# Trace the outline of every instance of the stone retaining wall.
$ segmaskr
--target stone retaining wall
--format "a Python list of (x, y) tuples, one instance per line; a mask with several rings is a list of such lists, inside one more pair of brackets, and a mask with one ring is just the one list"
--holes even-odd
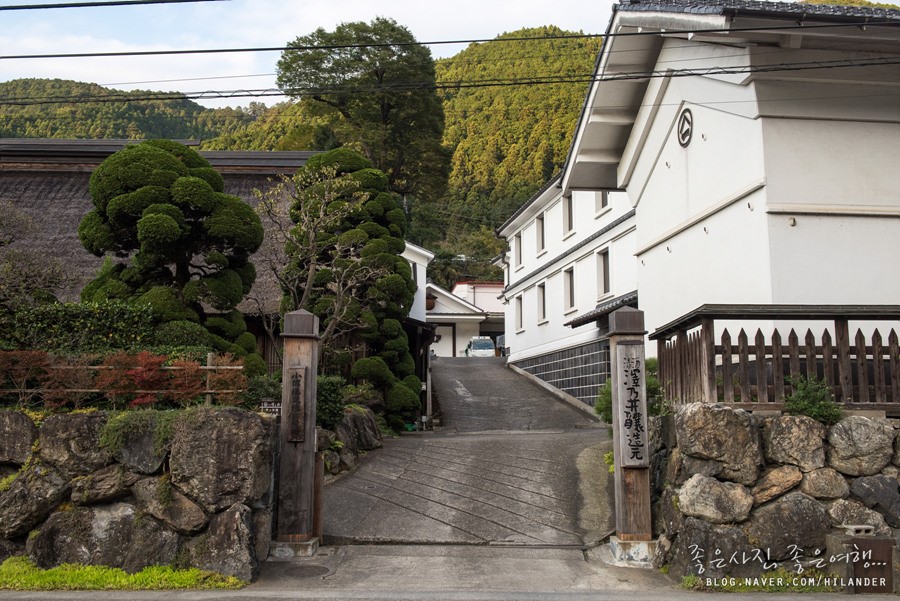
[(44, 568), (66, 563), (116, 566), (132, 573), (152, 564), (195, 567), (249, 580), (257, 577), (259, 561), (267, 557), (272, 527), (274, 419), (235, 408), (201, 408), (179, 414), (171, 424), (171, 437), (155, 430), (160, 414), (146, 412), (153, 419), (135, 422), (115, 443), (101, 447), (101, 435), (111, 416), (101, 411), (52, 415), (38, 428), (24, 412), (0, 411), (0, 476), (6, 476), (0, 487), (0, 562), (10, 555), (27, 553), (36, 564)]
[(898, 421), (875, 417), (849, 416), (829, 428), (805, 416), (757, 416), (719, 404), (693, 404), (681, 406), (675, 415), (651, 420), (654, 530), (660, 541), (655, 566), (669, 565), (671, 575), (736, 576), (754, 576), (771, 569), (776, 561), (788, 569), (823, 556), (827, 534), (844, 524), (872, 525), (876, 535), (893, 537), (900, 526), (900, 488), (898, 484), (900, 449), (896, 448)]

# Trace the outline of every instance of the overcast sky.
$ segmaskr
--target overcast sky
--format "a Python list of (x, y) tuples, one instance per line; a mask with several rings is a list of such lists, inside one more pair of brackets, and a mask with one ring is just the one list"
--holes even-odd
[[(420, 42), (488, 38), (525, 27), (549, 25), (586, 33), (603, 33), (610, 17), (612, 0), (456, 0), (452, 1), (404, 0), (233, 0), (190, 4), (0, 11), (0, 57), (29, 54), (281, 46), (320, 27), (331, 30), (340, 22), (369, 21), (378, 16), (389, 17), (409, 28)], [(253, 53), (123, 58), (32, 59), (0, 59), (0, 81), (26, 77), (57, 78), (97, 83), (119, 89), (142, 89), (190, 92), (195, 91), (273, 88), (277, 52)], [(435, 58), (456, 54), (465, 45), (431, 45)], [(0, 6), (38, 5), (65, 0), (0, 0)], [(246, 105), (252, 97), (218, 102), (201, 101), (207, 106)], [(281, 98), (265, 99), (270, 105)]]

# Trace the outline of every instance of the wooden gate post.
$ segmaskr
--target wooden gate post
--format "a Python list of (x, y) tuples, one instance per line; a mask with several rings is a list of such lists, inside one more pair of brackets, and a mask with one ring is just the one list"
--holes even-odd
[(285, 314), (282, 337), (284, 342), (281, 423), (280, 439), (281, 447), (279, 473), (278, 508), (276, 542), (312, 544), (313, 549), (294, 554), (311, 554), (315, 552), (314, 529), (314, 498), (316, 443), (316, 379), (318, 363), (318, 341), (319, 319), (303, 309)]
[[(609, 323), (613, 409), (614, 482), (617, 543), (632, 542), (648, 542), (652, 540), (650, 500), (649, 448), (648, 441), (644, 337), (645, 333), (643, 311), (625, 307), (611, 313)], [(650, 551), (645, 544), (643, 550), (629, 549), (623, 558), (643, 562)]]

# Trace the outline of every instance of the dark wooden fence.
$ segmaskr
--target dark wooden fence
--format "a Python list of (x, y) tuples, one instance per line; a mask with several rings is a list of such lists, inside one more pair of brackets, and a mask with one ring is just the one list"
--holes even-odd
[[(795, 390), (792, 381), (802, 376), (823, 380), (832, 388), (836, 400), (852, 408), (884, 410), (893, 415), (900, 415), (900, 344), (894, 324), (884, 324), (889, 328), (874, 329), (868, 336), (858, 327), (851, 338), (850, 321), (900, 321), (900, 306), (706, 305), (656, 331), (650, 338), (657, 340), (660, 376), (666, 398), (675, 402), (723, 402), (751, 410), (781, 409), (785, 398)], [(791, 326), (764, 332), (760, 329), (730, 331), (724, 327), (716, 334), (716, 321), (788, 320)], [(799, 327), (804, 321), (833, 321), (834, 326), (816, 329)]]

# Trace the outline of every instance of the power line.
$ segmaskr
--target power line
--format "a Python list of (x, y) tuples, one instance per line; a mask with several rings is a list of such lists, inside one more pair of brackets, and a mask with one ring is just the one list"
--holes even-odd
[(12, 55), (0, 56), (0, 60), (55, 59), (124, 57), (177, 55), (299, 51), (330, 50), (348, 50), (352, 49), (467, 44), (480, 43), (504, 43), (543, 40), (554, 40), (654, 36), (693, 35), (716, 33), (735, 33), (759, 31), (779, 31), (853, 27), (857, 28), (880, 25), (891, 27), (900, 26), (900, 21), (866, 19), (859, 22), (770, 26), (738, 28), (716, 28), (688, 30), (643, 31), (602, 34), (572, 34), (557, 36), (509, 37), (429, 41), (430, 42), (389, 42), (373, 44), (353, 44), (309, 46), (295, 45), (268, 47), (195, 49), (171, 50), (99, 52), (95, 53), (67, 53)]
[(83, 2), (55, 3), (51, 4), (27, 5), (16, 5), (0, 6), (0, 11), (28, 10), (51, 9), (76, 8), (86, 8), (116, 6), (127, 6), (140, 5), (163, 4), (190, 3), (231, 1), (229, 0), (111, 0), (109, 1)]
[(173, 100), (226, 99), (230, 98), (315, 95), (341, 93), (346, 94), (397, 93), (426, 90), (452, 90), (485, 87), (505, 87), (525, 85), (553, 85), (569, 83), (591, 83), (595, 82), (720, 75), (802, 71), (824, 69), (894, 65), (900, 64), (900, 56), (863, 59), (846, 59), (823, 61), (808, 61), (767, 65), (752, 65), (733, 67), (707, 67), (594, 75), (556, 76), (518, 78), (498, 78), (481, 80), (434, 83), (425, 81), (415, 82), (398, 82), (381, 86), (299, 88), (285, 91), (274, 89), (236, 90), (212, 90), (197, 92), (153, 93), (140, 95), (125, 92), (77, 98), (69, 96), (0, 100), (0, 106), (30, 106), (42, 104), (76, 104), (114, 102), (132, 102), (140, 100)]

